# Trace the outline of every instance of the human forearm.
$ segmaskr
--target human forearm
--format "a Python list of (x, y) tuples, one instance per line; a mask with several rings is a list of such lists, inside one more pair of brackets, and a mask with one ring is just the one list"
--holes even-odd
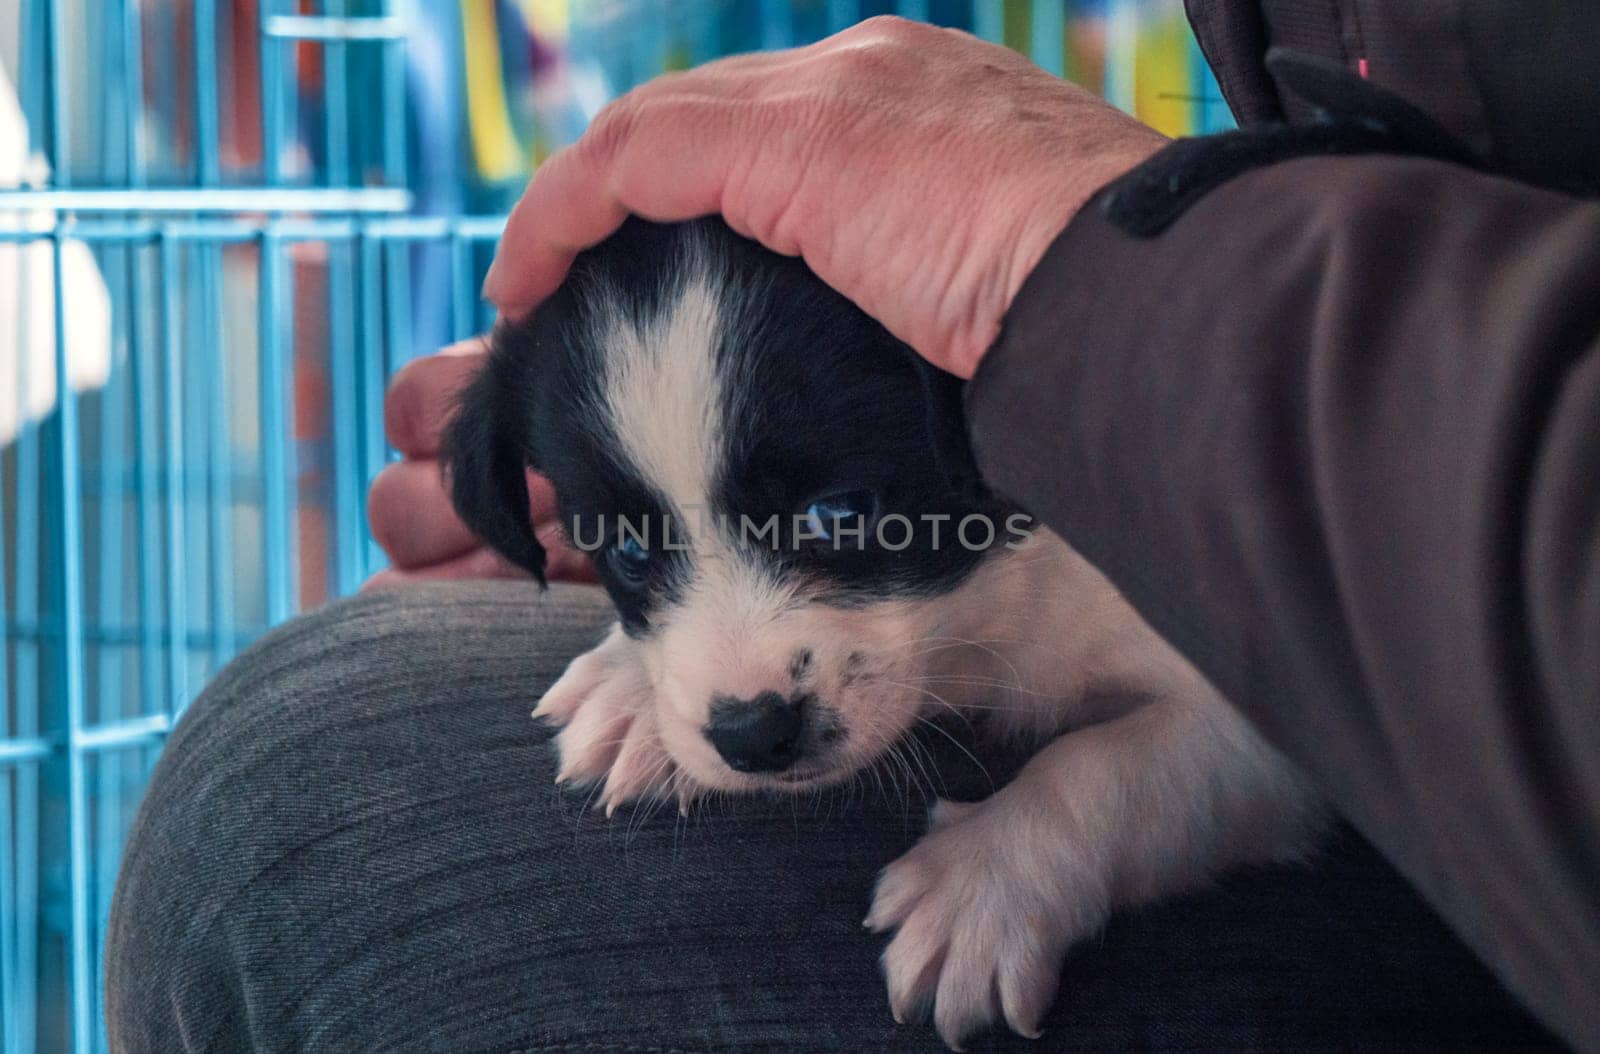
[(975, 446), (989, 481), (1030, 507), (1111, 576), (1148, 618), (1317, 779), (1522, 993), (1576, 1039), (1578, 996), (1600, 982), (1600, 870), (1594, 833), (1600, 809), (1600, 586), (1597, 512), (1600, 442), (1600, 207), (1429, 160), (1362, 157), (1296, 160), (1244, 175), (1209, 193), (1157, 238), (1132, 239), (1093, 207), (1071, 224), (1024, 287), (969, 394)]

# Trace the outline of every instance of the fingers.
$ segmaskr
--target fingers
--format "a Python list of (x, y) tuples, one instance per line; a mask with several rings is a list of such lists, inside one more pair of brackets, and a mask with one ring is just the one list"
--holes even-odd
[(620, 226), (628, 212), (611, 194), (603, 167), (598, 164), (584, 138), (555, 153), (540, 165), (524, 194), (510, 214), (482, 289), (483, 296), (494, 304), (502, 316), (514, 319), (522, 317), (558, 287), (577, 252), (597, 243)]
[(583, 582), (596, 582), (598, 578), (592, 563), (586, 555), (569, 546), (559, 524), (553, 522), (539, 526), (535, 533), (546, 550), (546, 578), (552, 581)]
[[(375, 539), (397, 568), (413, 570), (444, 562), (478, 547), (481, 543), (455, 513), (439, 462), (430, 459), (398, 462), (387, 465), (372, 482), (368, 497), (369, 526)], [(526, 476), (532, 523), (538, 524), (553, 523), (557, 514), (556, 498), (549, 480), (530, 471)]]
[(741, 57), (736, 64), (711, 66), (659, 80), (621, 97), (601, 112), (578, 141), (552, 155), (539, 167), (509, 218), (482, 292), (508, 318), (520, 318), (557, 288), (576, 254), (612, 234), (631, 213), (662, 222), (723, 212), (733, 228), (748, 234), (748, 221), (724, 208), (724, 188), (739, 159), (751, 152), (750, 134), (738, 118), (751, 112), (748, 101), (753, 86), (766, 82), (764, 72), (793, 60), (782, 54)]
[(457, 516), (446, 493), (439, 463), (431, 460), (397, 462), (387, 465), (372, 482), (368, 496), (368, 519), (372, 535), (398, 569), (417, 569), (444, 562), (477, 548), (481, 543)]
[(418, 582), (469, 579), (525, 579), (529, 577), (525, 572), (506, 561), (491, 550), (479, 548), (452, 559), (413, 570), (393, 568), (378, 572), (363, 585), (363, 591), (396, 587)]
[(558, 503), (553, 486), (548, 479), (528, 468), (525, 474), (531, 521), (537, 525), (556, 524), (558, 515)]
[[(781, 253), (796, 255), (798, 245), (772, 243), (773, 217), (787, 211), (799, 166), (785, 163), (796, 135), (792, 117), (771, 118), (773, 108), (738, 97), (672, 96), (645, 101), (632, 120), (626, 140), (617, 145), (609, 173), (610, 187), (629, 212), (653, 220), (672, 221), (719, 213), (732, 229)], [(762, 158), (758, 173), (753, 159)]]
[[(486, 548), (477, 548), (458, 556), (430, 565), (413, 569), (391, 568), (375, 573), (362, 587), (363, 591), (404, 586), (420, 582), (477, 579), (528, 579), (528, 573)], [(598, 580), (593, 566), (583, 554), (573, 550), (560, 541), (556, 531), (544, 537), (547, 548), (546, 576), (548, 580), (579, 583), (593, 583)]]
[[(385, 425), (389, 441), (409, 459), (386, 466), (374, 480), (369, 491), (368, 510), (371, 533), (395, 566), (372, 577), (364, 588), (381, 588), (421, 580), (526, 577), (525, 573), (485, 548), (455, 513), (438, 456), (441, 436), (455, 409), (457, 394), (482, 367), (483, 342), (468, 340), (406, 365), (394, 380), (385, 402)], [(594, 569), (587, 557), (568, 546), (556, 520), (558, 504), (550, 482), (530, 470), (526, 475), (531, 520), (547, 552), (546, 576), (552, 580), (594, 582)]]
[[(510, 216), (481, 291), (506, 318), (521, 318), (558, 287), (576, 254), (612, 234), (631, 213), (659, 221), (682, 220), (721, 212), (732, 228), (748, 236), (761, 236), (759, 219), (726, 198), (725, 192), (741, 161), (762, 151), (755, 137), (795, 133), (795, 127), (748, 120), (751, 99), (784, 87), (802, 66), (881, 36), (921, 32), (912, 23), (879, 19), (802, 48), (727, 57), (691, 70), (664, 75), (623, 95), (602, 110), (579, 139), (541, 164)], [(764, 187), (751, 201), (765, 211), (782, 211), (788, 191)], [(793, 256), (797, 246), (768, 246)]]
[(442, 432), (455, 412), (458, 395), (482, 367), (486, 346), (481, 338), (453, 345), (438, 354), (414, 360), (403, 367), (394, 378), (385, 399), (385, 431), (390, 444), (408, 458), (432, 458), (438, 453)]

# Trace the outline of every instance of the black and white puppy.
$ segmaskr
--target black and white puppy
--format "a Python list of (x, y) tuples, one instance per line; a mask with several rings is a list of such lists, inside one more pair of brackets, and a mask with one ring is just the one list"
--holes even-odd
[(876, 930), (899, 929), (884, 955), (892, 1011), (901, 1020), (932, 1002), (937, 1029), (952, 1046), (999, 1014), (1017, 1032), (1036, 1035), (1068, 946), (1099, 928), (1113, 910), (1181, 890), (1234, 863), (1295, 857), (1314, 841), (1323, 811), (1298, 775), (1073, 549), (983, 488), (966, 441), (957, 380), (935, 370), (796, 261), (768, 252), (713, 220), (666, 226), (635, 220), (579, 258), (564, 286), (525, 322), (498, 329), (487, 368), (468, 390), (447, 441), (455, 503), (466, 522), (507, 557), (541, 576), (545, 553), (531, 529), (523, 472), (530, 465), (553, 481), (570, 539), (591, 551), (620, 621), (599, 646), (575, 660), (534, 712), (565, 726), (557, 740), (562, 778), (596, 782), (608, 812), (629, 798), (664, 797), (686, 804), (703, 790), (809, 789), (850, 777), (892, 749), (916, 722), (943, 707), (972, 710), (1006, 733), (1034, 733), (1045, 744), (1015, 780), (984, 802), (936, 806), (928, 835), (881, 876), (866, 923)]

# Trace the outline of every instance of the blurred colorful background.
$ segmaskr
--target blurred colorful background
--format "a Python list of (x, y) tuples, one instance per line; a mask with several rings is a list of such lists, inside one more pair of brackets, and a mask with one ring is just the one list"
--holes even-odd
[(1171, 135), (1211, 131), (1232, 124), (1175, 0), (924, 0), (900, 3), (800, 0), (0, 0), (0, 701), (0, 1053), (100, 1049), (99, 951), (124, 835), (166, 733), (212, 672), (278, 621), (352, 591), (383, 562), (365, 527), (364, 487), (387, 458), (380, 408), (386, 379), (406, 360), (482, 330), (492, 321), (476, 294), (508, 207), (540, 158), (577, 135), (603, 102), (646, 78), (728, 53), (800, 45), (875, 14), (891, 12), (962, 28), (1022, 51), (1047, 70), (1082, 82)]

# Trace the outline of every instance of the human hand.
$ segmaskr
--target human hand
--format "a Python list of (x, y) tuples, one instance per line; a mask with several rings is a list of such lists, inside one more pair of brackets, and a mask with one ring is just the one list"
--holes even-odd
[(1012, 300), (1051, 242), (1094, 192), (1159, 149), (1166, 139), (1090, 93), (1041, 71), (1016, 53), (963, 33), (882, 16), (802, 49), (729, 58), (653, 80), (606, 106), (579, 140), (541, 165), (512, 214), (483, 290), (505, 316), (521, 317), (559, 285), (576, 252), (605, 239), (630, 213), (665, 222), (720, 212), (732, 228), (776, 251), (802, 257), (815, 273), (939, 367), (968, 378), (995, 339)]
[[(370, 484), (367, 515), (373, 536), (394, 566), (371, 577), (365, 589), (431, 579), (492, 578), (524, 578), (528, 575), (483, 545), (455, 514), (439, 454), (442, 433), (454, 412), (457, 394), (483, 366), (485, 351), (482, 341), (467, 341), (407, 364), (396, 376), (385, 398), (385, 428), (388, 440), (404, 457), (386, 466)], [(527, 478), (531, 512), (537, 535), (548, 552), (547, 575), (550, 580), (594, 581), (594, 572), (587, 557), (567, 545), (559, 526), (555, 496), (547, 480), (530, 471)]]

